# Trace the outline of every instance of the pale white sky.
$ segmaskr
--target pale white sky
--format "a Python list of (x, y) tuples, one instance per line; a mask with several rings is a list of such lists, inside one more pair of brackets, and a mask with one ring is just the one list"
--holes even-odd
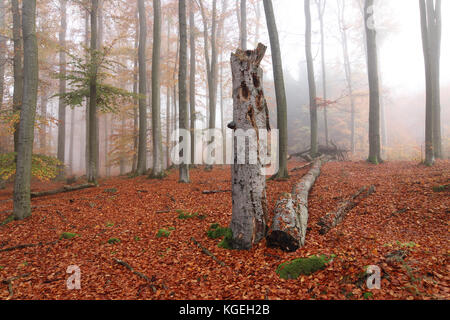
[[(385, 39), (380, 47), (381, 72), (383, 76), (384, 85), (390, 87), (393, 94), (398, 94), (421, 90), (424, 86), (424, 72), (422, 44), (420, 26), (420, 18), (418, 1), (406, 0), (376, 0), (381, 17), (377, 17), (379, 21), (388, 20), (390, 26), (385, 26), (381, 23), (379, 32)], [(281, 42), (284, 68), (292, 71), (293, 76), (297, 78), (299, 70), (299, 61), (304, 61), (304, 5), (302, 0), (273, 0)], [(450, 0), (443, 0), (442, 5), (442, 29), (441, 78), (442, 87), (450, 86)], [(326, 22), (327, 62), (333, 64), (338, 55), (342, 55), (342, 50), (336, 38), (337, 34), (336, 0), (327, 0)], [(318, 29), (317, 11), (313, 0), (311, 7), (313, 22), (313, 31)], [(347, 17), (349, 22), (354, 21), (359, 17), (352, 14), (349, 7)], [(313, 44), (319, 45), (320, 39), (316, 33)], [(319, 56), (317, 54), (316, 69), (320, 71)], [(347, 8), (355, 1), (347, 0)], [(395, 26), (395, 31), (388, 29), (393, 25)]]

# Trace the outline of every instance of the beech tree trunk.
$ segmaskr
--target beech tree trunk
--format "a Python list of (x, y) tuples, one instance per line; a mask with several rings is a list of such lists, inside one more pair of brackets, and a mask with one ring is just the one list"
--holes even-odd
[(23, 1), (22, 11), (23, 17), (22, 25), (24, 50), (24, 97), (22, 105), (20, 117), (15, 180), (13, 197), (14, 207), (13, 211), (15, 220), (23, 220), (31, 215), (31, 206), (30, 193), (32, 157), (34, 134), (34, 128), (37, 100), (39, 70), (38, 65), (38, 48), (36, 34), (36, 0)]
[(98, 0), (92, 0), (90, 13), (91, 29), (90, 47), (92, 75), (90, 81), (89, 108), (89, 140), (88, 138), (89, 146), (89, 162), (88, 160), (89, 167), (87, 179), (89, 183), (97, 183), (98, 173), (99, 148), (98, 137), (97, 133), (98, 129), (97, 112), (97, 74), (98, 70), (97, 59), (97, 30), (98, 26), (97, 22), (98, 6)]
[(247, 5), (247, 1), (245, 0), (241, 0), (240, 9), (240, 15), (241, 21), (240, 26), (241, 24), (240, 33), (240, 40), (241, 44), (240, 45), (242, 50), (245, 51), (247, 50), (247, 8), (246, 10)]
[(189, 21), (190, 49), (190, 68), (189, 91), (190, 120), (191, 136), (191, 164), (195, 164), (195, 138), (196, 116), (195, 110), (196, 108), (196, 34), (195, 19), (193, 7), (193, 0), (189, 0)]
[(306, 26), (305, 37), (305, 44), (307, 65), (308, 75), (309, 91), (310, 111), (310, 122), (311, 154), (312, 157), (316, 157), (318, 153), (318, 123), (316, 93), (316, 89), (313, 60), (311, 46), (311, 35), (312, 37), (311, 25), (310, 0), (305, 0), (304, 5)]
[[(23, 94), (23, 86), (24, 78), (23, 71), (24, 73), (23, 66), (22, 38), (21, 25), (22, 21), (18, 0), (11, 0), (12, 7), (13, 29), (13, 39), (14, 49), (13, 66), (14, 80), (13, 103), (13, 111), (16, 113), (20, 112), (22, 104)], [(19, 123), (15, 123), (14, 134), (14, 150), (16, 153), (18, 148), (19, 130)]]
[[(138, 149), (139, 137), (138, 128), (139, 124), (138, 101), (137, 97), (138, 93), (138, 54), (136, 54), (134, 58), (133, 67), (134, 72), (133, 79), (133, 93), (135, 97), (133, 99), (133, 151), (134, 151), (132, 163), (132, 172), (137, 172), (137, 161)], [(137, 9), (135, 15), (136, 25), (137, 23), (134, 44), (134, 48), (137, 53), (139, 46), (139, 28), (138, 13)]]
[[(326, 74), (325, 44), (324, 25), (324, 16), (326, 5), (326, 0), (320, 0), (316, 1), (319, 17), (320, 24), (321, 46), (321, 57), (322, 77), (322, 81), (323, 99), (325, 103), (327, 101), (327, 97)], [(328, 108), (325, 104), (323, 107), (324, 123), (325, 136), (326, 146), (330, 145), (329, 144), (328, 118)]]
[(288, 252), (293, 252), (304, 246), (305, 242), (308, 221), (309, 217), (308, 210), (308, 199), (309, 193), (321, 171), (322, 164), (326, 161), (319, 157), (315, 162), (311, 170), (301, 179), (299, 183), (295, 185), (291, 194), (284, 194), (280, 200), (276, 204), (275, 209), (275, 213), (269, 236), (267, 238), (267, 245), (270, 247), (276, 247)]
[(288, 155), (287, 144), (288, 139), (287, 124), (287, 103), (284, 80), (280, 46), (278, 34), (273, 7), (272, 0), (263, 0), (264, 7), (272, 54), (272, 58), (276, 97), (277, 113), (277, 128), (279, 131), (279, 170), (275, 177), (282, 179), (288, 177), (287, 160)]
[[(6, 49), (6, 45), (7, 37), (0, 33), (0, 112), (3, 108), (4, 96), (5, 72), (5, 67), (7, 62)], [(0, 29), (4, 30), (5, 26), (5, 10), (6, 8), (5, 4), (5, 0), (0, 0)], [(6, 147), (4, 137), (0, 137), (0, 152), (1, 154)]]
[[(180, 42), (179, 79), (178, 83), (179, 87), (179, 129), (189, 130), (189, 119), (187, 103), (187, 87), (186, 89), (187, 74), (187, 17), (186, 0), (179, 0), (179, 26)], [(182, 163), (179, 167), (180, 178), (179, 178), (181, 183), (190, 183), (189, 172), (189, 163)]]
[[(369, 125), (369, 156), (368, 161), (374, 164), (378, 164), (382, 162), (381, 153), (380, 106), (379, 84), (378, 67), (378, 60), (376, 40), (376, 29), (367, 23), (365, 24), (367, 45), (368, 65), (368, 72), (370, 96)], [(373, 8), (374, 0), (366, 0), (365, 5), (365, 22), (373, 18), (372, 13), (368, 8)]]
[[(233, 208), (232, 220), (230, 225), (233, 235), (233, 248), (243, 250), (249, 250), (266, 236), (268, 214), (266, 194), (266, 178), (261, 171), (262, 167), (259, 146), (260, 139), (259, 130), (267, 128), (268, 113), (262, 85), (263, 81), (263, 72), (260, 64), (265, 54), (267, 47), (259, 43), (257, 50), (243, 51), (239, 49), (231, 56), (231, 64), (233, 84), (233, 122), (228, 126), (235, 130), (242, 130), (246, 132), (257, 132), (244, 143), (234, 142), (234, 163), (232, 167), (232, 186)], [(250, 161), (251, 151), (256, 151), (257, 155), (256, 164)], [(245, 165), (239, 160), (239, 156), (245, 149)]]
[(163, 175), (163, 162), (162, 139), (161, 124), (160, 77), (160, 65), (161, 43), (161, 0), (154, 0), (153, 3), (154, 18), (153, 37), (153, 46), (152, 69), (152, 123), (153, 145), (153, 167), (151, 177), (154, 178), (161, 178)]
[[(59, 87), (59, 94), (62, 95), (66, 93), (66, 82), (65, 78), (66, 74), (66, 39), (67, 25), (66, 16), (67, 0), (60, 0), (60, 5), (61, 23), (59, 35), (59, 70), (60, 74)], [(60, 179), (64, 178), (65, 174), (64, 165), (65, 161), (66, 129), (66, 104), (62, 96), (59, 97), (58, 116), (58, 149), (57, 153), (58, 159), (63, 165), (60, 169), (59, 177)]]
[(147, 167), (147, 106), (146, 102), (147, 94), (147, 86), (146, 49), (147, 27), (145, 1), (143, 0), (138, 0), (139, 16), (140, 29), (139, 36), (139, 112), (139, 134), (137, 172), (138, 175), (144, 175), (146, 171)]

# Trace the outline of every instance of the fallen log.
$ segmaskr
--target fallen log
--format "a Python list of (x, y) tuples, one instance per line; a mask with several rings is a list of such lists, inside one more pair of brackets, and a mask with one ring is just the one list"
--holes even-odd
[(373, 186), (368, 187), (366, 186), (362, 188), (356, 193), (350, 197), (350, 199), (344, 201), (339, 204), (338, 208), (334, 212), (328, 213), (320, 219), (317, 224), (320, 228), (319, 233), (323, 235), (325, 234), (342, 222), (345, 218), (348, 212), (357, 206), (361, 201), (369, 196), (375, 192), (375, 186), (371, 185)]
[(313, 163), (314, 162), (310, 162), (306, 164), (298, 167), (297, 167), (294, 168), (290, 171), (293, 172), (299, 171), (312, 165)]
[(94, 184), (82, 184), (84, 185), (73, 186), (75, 187), (69, 186), (65, 186), (61, 188), (54, 190), (45, 191), (41, 192), (32, 192), (31, 194), (31, 198), (44, 197), (44, 196), (53, 195), (61, 193), (71, 192), (85, 189), (90, 188), (96, 187), (96, 185)]
[(283, 194), (280, 200), (276, 203), (274, 219), (267, 240), (267, 246), (274, 248), (278, 248), (288, 252), (293, 252), (304, 246), (308, 220), (308, 197), (309, 193), (321, 171), (321, 166), (328, 160), (325, 158), (320, 158), (315, 161), (313, 166), (309, 172), (294, 186), (292, 193)]

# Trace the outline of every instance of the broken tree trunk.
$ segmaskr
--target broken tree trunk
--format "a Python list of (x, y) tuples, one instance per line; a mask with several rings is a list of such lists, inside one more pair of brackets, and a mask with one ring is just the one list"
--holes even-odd
[(260, 64), (265, 54), (267, 47), (259, 43), (256, 50), (243, 51), (239, 49), (231, 56), (231, 64), (233, 80), (233, 122), (227, 126), (234, 130), (234, 163), (232, 167), (232, 183), (233, 213), (230, 227), (233, 234), (233, 249), (248, 250), (255, 244), (261, 241), (266, 236), (267, 228), (267, 216), (266, 179), (263, 173), (263, 167), (260, 155), (260, 130), (267, 130), (269, 116), (262, 86), (263, 80), (263, 72)]
[(330, 230), (335, 227), (343, 221), (349, 211), (356, 207), (361, 201), (369, 196), (375, 192), (375, 186), (371, 186), (362, 188), (348, 200), (344, 201), (340, 203), (337, 210), (333, 212), (327, 214), (321, 218), (317, 225), (321, 228), (319, 232), (321, 235), (326, 234)]
[(52, 195), (69, 192), (76, 191), (84, 189), (96, 187), (96, 185), (94, 184), (82, 184), (84, 185), (74, 186), (65, 186), (59, 189), (47, 191), (39, 192), (35, 192), (31, 193), (31, 198), (43, 197), (45, 196)]
[(295, 185), (291, 194), (284, 194), (275, 207), (275, 213), (269, 236), (267, 238), (267, 244), (269, 247), (278, 248), (288, 252), (293, 252), (297, 250), (305, 244), (305, 240), (308, 220), (308, 197), (309, 193), (321, 171), (321, 168), (326, 159), (320, 158), (315, 161), (311, 170), (301, 179), (299, 183)]

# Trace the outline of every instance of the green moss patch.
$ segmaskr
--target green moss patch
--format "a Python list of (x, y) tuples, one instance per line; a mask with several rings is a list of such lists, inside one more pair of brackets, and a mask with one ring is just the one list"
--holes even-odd
[(301, 258), (286, 262), (282, 264), (277, 268), (276, 273), (283, 279), (297, 279), (301, 275), (310, 275), (320, 270), (324, 269), (334, 256), (328, 257), (324, 255), (318, 256), (312, 256), (308, 258)]
[(79, 235), (75, 233), (74, 233), (65, 232), (60, 235), (60, 239), (65, 239), (69, 240), (75, 238), (75, 237), (79, 237)]
[(213, 239), (213, 240), (223, 238), (221, 242), (218, 245), (219, 248), (225, 249), (229, 249), (229, 250), (233, 249), (233, 236), (232, 232), (230, 228), (225, 228), (216, 223), (215, 223), (210, 226), (210, 227), (207, 233), (208, 238)]
[(434, 192), (441, 192), (450, 191), (450, 184), (446, 185), (444, 185), (434, 186), (433, 189)]
[(111, 245), (117, 244), (121, 242), (121, 240), (117, 238), (110, 238), (107, 242), (109, 243), (107, 244), (113, 244)]
[(159, 238), (168, 238), (170, 236), (171, 232), (171, 231), (165, 229), (161, 229), (159, 230), (158, 231), (156, 237)]
[(0, 221), (0, 226), (3, 226), (13, 221), (14, 219), (14, 215), (12, 214), (10, 215), (6, 218), (6, 219), (1, 222)]

